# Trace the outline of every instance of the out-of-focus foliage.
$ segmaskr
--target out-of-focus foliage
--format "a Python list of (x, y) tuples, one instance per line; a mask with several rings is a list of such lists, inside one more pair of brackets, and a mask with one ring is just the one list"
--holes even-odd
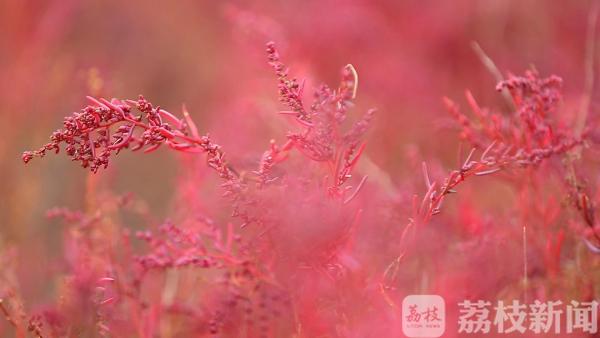
[[(482, 59), (483, 49), (503, 75), (534, 69), (543, 77), (555, 74), (563, 78), (562, 99), (553, 114), (556, 127), (583, 133), (579, 115), (585, 110), (589, 127), (597, 122), (596, 72), (588, 68), (600, 55), (588, 41), (593, 1), (501, 1), (227, 1), (33, 1), (7, 0), (0, 2), (0, 108), (0, 220), (0, 298), (16, 322), (21, 319), (34, 335), (39, 322), (46, 336), (93, 336), (115, 331), (115, 336), (168, 337), (210, 336), (329, 337), (400, 336), (399, 304), (407, 293), (442, 294), (449, 305), (465, 299), (598, 299), (598, 256), (589, 251), (582, 238), (594, 239), (592, 206), (598, 202), (597, 151), (593, 146), (556, 156), (540, 165), (465, 180), (457, 195), (446, 198), (442, 212), (422, 223), (413, 205), (442, 185), (450, 170), (462, 164), (472, 146), (456, 136), (465, 129), (457, 128), (441, 97), (451, 97), (466, 115), (472, 99), (504, 118), (514, 109), (507, 96), (494, 90), (499, 78)], [(208, 133), (220, 144), (241, 182), (252, 182), (271, 139), (283, 144), (291, 125), (277, 112), (288, 109), (278, 101), (277, 81), (265, 56), (265, 42), (275, 40), (292, 76), (304, 80), (306, 105), (321, 82), (337, 88), (341, 68), (350, 63), (359, 72), (358, 96), (349, 114), (353, 122), (371, 107), (377, 107), (362, 155), (353, 170), (352, 186), (356, 187), (364, 174), (369, 177), (357, 196), (345, 206), (328, 196), (322, 173), (331, 171), (291, 153), (288, 167), (272, 169), (271, 175), (284, 179), (287, 189), (272, 188), (261, 195), (273, 222), (281, 229), (248, 225), (242, 228), (220, 186), (219, 177), (207, 168), (204, 157), (159, 150), (145, 155), (123, 152), (113, 159), (109, 168), (93, 175), (57, 155), (24, 167), (20, 152), (47, 142), (49, 131), (61, 128), (62, 117), (84, 106), (84, 97), (145, 97), (168, 111), (179, 112), (184, 102), (202, 135)], [(21, 335), (9, 321), (1, 321), (0, 336)], [(456, 334), (455, 318), (448, 318), (447, 337)], [(494, 138), (490, 137), (475, 155), (477, 159)], [(424, 184), (422, 162), (426, 161), (428, 178)], [(589, 145), (599, 137), (591, 131)]]

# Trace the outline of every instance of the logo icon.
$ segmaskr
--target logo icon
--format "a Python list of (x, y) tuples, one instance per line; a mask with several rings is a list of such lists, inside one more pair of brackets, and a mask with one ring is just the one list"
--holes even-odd
[(434, 338), (442, 336), (445, 330), (445, 303), (442, 297), (437, 295), (410, 295), (405, 297), (402, 303), (402, 325), (403, 333), (408, 337), (429, 337)]

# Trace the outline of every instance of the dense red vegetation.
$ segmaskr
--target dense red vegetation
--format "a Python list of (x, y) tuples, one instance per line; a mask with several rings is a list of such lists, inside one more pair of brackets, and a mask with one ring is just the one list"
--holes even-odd
[[(580, 20), (569, 29), (587, 38), (571, 45), (569, 34), (556, 37), (555, 63), (545, 60), (533, 67), (518, 54), (491, 47), (488, 55), (477, 43), (470, 44), (465, 26), (496, 27), (493, 23), (478, 23), (474, 2), (460, 1), (452, 5), (475, 16), (445, 14), (444, 9), (427, 5), (419, 18), (393, 12), (422, 12), (412, 5), (362, 3), (305, 5), (313, 9), (316, 28), (300, 27), (293, 8), (273, 14), (274, 8), (177, 4), (183, 18), (188, 7), (218, 11), (231, 30), (232, 52), (227, 59), (202, 59), (202, 72), (219, 72), (209, 86), (188, 93), (180, 87), (193, 85), (187, 76), (175, 75), (182, 84), (159, 77), (140, 80), (141, 88), (124, 89), (122, 93), (145, 92), (136, 100), (110, 98), (124, 86), (111, 87), (113, 60), (86, 75), (88, 105), (64, 118), (62, 125), (40, 149), (23, 152), (21, 159), (30, 164), (12, 175), (41, 175), (14, 193), (21, 210), (38, 210), (31, 205), (47, 186), (75, 199), (47, 198), (46, 220), (29, 219), (52, 229), (38, 239), (15, 235), (7, 228), (0, 243), (0, 308), (6, 320), (0, 324), (1, 335), (24, 337), (402, 337), (401, 299), (410, 294), (435, 294), (444, 297), (448, 316), (445, 337), (458, 336), (456, 304), (465, 300), (535, 300), (590, 301), (598, 298), (600, 231), (595, 209), (598, 202), (598, 142), (595, 79), (595, 33), (596, 7), (571, 4), (568, 11), (548, 5), (544, 17)], [(537, 24), (519, 16), (529, 10), (523, 5), (491, 4), (489, 18), (506, 21), (504, 48), (525, 43), (525, 29)], [(37, 102), (34, 110), (71, 109), (79, 99), (63, 99), (60, 94), (23, 99), (6, 95), (3, 112)], [(59, 37), (78, 4), (49, 4), (45, 15), (55, 30), (38, 39), (42, 51), (55, 33)], [(18, 146), (32, 146), (56, 119), (29, 119), (16, 113), (5, 120), (32, 130)], [(64, 154), (85, 170), (75, 171), (50, 157), (50, 153)], [(397, 35), (405, 35), (406, 48), (382, 43)], [(180, 35), (192, 29), (183, 23), (164, 19)], [(17, 83), (37, 75), (17, 66)], [(21, 85), (20, 93), (35, 93), (36, 81)], [(524, 68), (522, 75), (499, 71), (499, 66)], [(111, 48), (112, 58), (132, 59), (117, 52), (124, 46)], [(544, 55), (545, 47), (528, 46), (534, 55)], [(491, 33), (481, 41), (486, 46), (495, 44)], [(15, 29), (14, 42), (29, 33)], [(189, 106), (178, 109), (165, 108), (183, 101)], [(149, 11), (124, 5), (123, 12)], [(331, 50), (336, 40), (353, 39)], [(36, 15), (32, 9), (22, 9), (23, 16)], [(93, 66), (99, 60), (85, 53)], [(183, 45), (178, 53), (193, 53)], [(151, 72), (158, 64), (144, 64)], [(12, 128), (4, 136), (14, 140)]]

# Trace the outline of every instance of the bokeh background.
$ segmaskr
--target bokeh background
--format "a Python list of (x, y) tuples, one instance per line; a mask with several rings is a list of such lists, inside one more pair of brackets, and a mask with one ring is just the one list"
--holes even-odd
[[(592, 1), (503, 1), (499, 0), (407, 1), (153, 1), (1, 0), (0, 5), (0, 229), (0, 247), (14, 249), (20, 257), (19, 274), (37, 278), (21, 278), (21, 288), (26, 298), (41, 299), (49, 295), (37, 282), (49, 277), (52, 258), (60, 254), (61, 234), (59, 221), (45, 218), (46, 211), (54, 207), (84, 208), (88, 172), (58, 155), (24, 166), (20, 153), (45, 143), (52, 130), (61, 127), (62, 117), (85, 106), (85, 95), (134, 99), (139, 94), (175, 113), (185, 104), (200, 128), (223, 146), (232, 162), (252, 167), (272, 137), (281, 140), (286, 134), (273, 119), (280, 107), (277, 98), (276, 82), (265, 56), (265, 42), (272, 40), (278, 44), (284, 61), (291, 66), (294, 75), (336, 85), (341, 67), (351, 62), (359, 72), (358, 113), (375, 106), (378, 110), (366, 152), (369, 162), (381, 169), (380, 181), (392, 190), (422, 188), (421, 172), (415, 170), (423, 159), (439, 159), (444, 166), (454, 167), (458, 144), (455, 130), (446, 128), (448, 117), (440, 98), (450, 96), (464, 105), (463, 92), (468, 87), (483, 106), (502, 107), (502, 100), (495, 90), (496, 79), (482, 63), (472, 44), (476, 41), (503, 73), (520, 73), (534, 66), (542, 75), (557, 74), (563, 78), (566, 104), (580, 101), (584, 86), (586, 35)], [(181, 165), (177, 155), (163, 149), (146, 156), (124, 153), (114, 160), (111, 168), (98, 174), (97, 182), (118, 193), (131, 192), (147, 203), (147, 207), (158, 220), (165, 217), (187, 202), (175, 198), (178, 177), (198, 168)], [(511, 195), (493, 182), (483, 191), (473, 191), (489, 208), (505, 206), (491, 196)]]

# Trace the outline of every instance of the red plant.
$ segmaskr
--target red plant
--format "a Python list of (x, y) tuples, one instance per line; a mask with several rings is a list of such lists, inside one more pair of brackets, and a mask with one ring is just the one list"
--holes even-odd
[[(43, 157), (49, 151), (59, 152), (63, 147), (69, 157), (94, 173), (108, 166), (111, 159), (124, 150), (151, 152), (163, 145), (178, 152), (206, 154), (208, 166), (217, 172), (223, 182), (224, 196), (232, 200), (233, 216), (242, 219), (241, 227), (254, 223), (261, 226), (243, 237), (235, 233), (230, 222), (223, 231), (212, 221), (207, 219), (189, 223), (185, 228), (170, 222), (163, 223), (158, 233), (147, 230), (136, 232), (135, 238), (146, 243), (146, 253), (134, 255), (129, 232), (113, 239), (125, 249), (124, 256), (135, 263), (133, 271), (127, 266), (100, 264), (99, 270), (106, 269), (112, 271), (107, 277), (96, 272), (86, 275), (85, 281), (110, 278), (112, 284), (101, 283), (102, 294), (90, 305), (98, 313), (97, 328), (105, 335), (118, 324), (114, 313), (121, 304), (132, 303), (133, 307), (140, 306), (144, 287), (156, 272), (168, 274), (172, 271), (188, 268), (227, 272), (207, 287), (228, 300), (225, 304), (219, 297), (207, 301), (210, 306), (200, 313), (186, 308), (178, 308), (169, 301), (144, 320), (141, 312), (136, 312), (136, 330), (140, 336), (146, 336), (160, 313), (181, 313), (195, 320), (212, 333), (231, 330), (232, 321), (239, 317), (253, 315), (240, 313), (246, 303), (251, 309), (258, 286), (267, 294), (274, 293), (278, 300), (261, 300), (259, 304), (270, 303), (281, 311), (290, 311), (287, 305), (275, 304), (295, 295), (286, 286), (296, 278), (307, 278), (301, 275), (286, 276), (282, 271), (308, 266), (328, 276), (345, 269), (343, 263), (353, 267), (357, 264), (347, 252), (361, 214), (360, 208), (347, 217), (342, 210), (357, 197), (366, 180), (366, 176), (359, 180), (354, 190), (348, 183), (365, 148), (363, 139), (375, 111), (369, 110), (353, 124), (347, 125), (348, 112), (356, 96), (358, 76), (352, 64), (343, 68), (341, 84), (335, 90), (323, 84), (316, 89), (313, 103), (306, 109), (303, 96), (304, 85), (290, 76), (272, 42), (267, 47), (268, 60), (278, 77), (279, 99), (291, 110), (279, 112), (297, 122), (281, 147), (273, 140), (252, 175), (241, 175), (229, 165), (221, 148), (207, 136), (200, 136), (196, 126), (185, 109), (181, 119), (141, 97), (136, 101), (87, 97), (92, 103), (80, 111), (65, 118), (63, 127), (52, 134), (50, 142), (38, 150), (24, 152), (23, 159), (26, 164), (34, 157)], [(48, 216), (59, 217), (73, 224), (82, 237), (92, 236), (78, 246), (83, 259), (97, 250), (92, 235), (104, 222), (100, 213), (91, 215), (59, 208), (49, 211)], [(294, 174), (283, 176), (273, 168), (288, 159), (292, 149), (297, 149), (302, 156), (301, 166), (290, 162), (284, 170)], [(298, 205), (313, 210), (302, 217), (288, 218), (298, 211)], [(320, 235), (308, 230), (306, 225), (314, 222), (319, 217)], [(306, 184), (316, 176), (316, 191), (307, 190)], [(274, 334), (268, 326), (261, 326), (256, 334)], [(314, 173), (305, 174), (306, 164), (314, 164)], [(272, 325), (264, 313), (258, 317), (266, 325)], [(302, 316), (308, 315), (310, 308), (298, 310)], [(89, 298), (85, 290), (81, 298)], [(294, 264), (286, 263), (291, 257)]]
[[(440, 295), (445, 300), (446, 338), (465, 336), (459, 328), (489, 327), (492, 338), (510, 313), (496, 301), (528, 303), (525, 333), (546, 331), (539, 322), (546, 302), (562, 301), (560, 317), (561, 333), (567, 320), (582, 321), (583, 305), (599, 299), (600, 226), (596, 212), (600, 197), (597, 68), (597, 1), (548, 2), (534, 8), (527, 2), (457, 0), (444, 2), (374, 1), (259, 2), (231, 4), (206, 1), (163, 2), (160, 6), (142, 6), (135, 2), (52, 1), (34, 5), (20, 0), (6, 0), (0, 5), (4, 28), (0, 44), (12, 52), (0, 56), (5, 83), (1, 91), (0, 158), (19, 157), (20, 149), (53, 128), (54, 114), (90, 95), (75, 113), (67, 115), (43, 147), (23, 153), (22, 160), (3, 163), (0, 208), (0, 317), (0, 337), (293, 338), (328, 337), (334, 338), (401, 337), (408, 313), (401, 306), (406, 295)], [(489, 304), (489, 323), (464, 323), (460, 304)], [(539, 69), (504, 77), (484, 49), (505, 69), (524, 69), (530, 61)], [(162, 105), (183, 99), (197, 114)], [(587, 337), (595, 335), (582, 325), (564, 336)], [(63, 171), (48, 162), (67, 159), (76, 163)], [(467, 86), (481, 86), (457, 99), (456, 90)], [(361, 108), (368, 102), (377, 102), (382, 112)], [(135, 88), (145, 97), (118, 96)], [(435, 100), (447, 92), (452, 99)]]
[[(562, 80), (557, 76), (541, 79), (535, 71), (527, 71), (524, 77), (511, 76), (508, 80), (500, 82), (497, 87), (498, 91), (508, 90), (512, 99), (511, 106), (515, 107), (514, 113), (510, 115), (489, 112), (479, 106), (468, 90), (465, 97), (478, 121), (473, 121), (461, 112), (456, 104), (448, 98), (444, 98), (445, 106), (461, 127), (460, 137), (470, 143), (473, 147), (459, 169), (452, 171), (440, 186), (435, 182), (430, 181), (426, 165), (422, 164), (427, 190), (422, 203), (416, 213), (426, 223), (432, 215), (439, 213), (443, 201), (446, 195), (455, 192), (454, 188), (470, 176), (480, 176), (493, 174), (502, 170), (539, 166), (543, 161), (552, 157), (563, 155), (575, 148), (583, 145), (588, 133), (587, 129), (579, 137), (569, 128), (554, 121), (561, 95), (560, 90)], [(473, 159), (476, 149), (484, 149), (478, 159)]]
[[(92, 104), (64, 119), (64, 128), (54, 132), (51, 137), (51, 141), (36, 151), (25, 151), (22, 157), (24, 162), (28, 163), (33, 157), (44, 157), (47, 151), (54, 151), (58, 154), (63, 144), (67, 154), (74, 161), (80, 162), (82, 167), (88, 168), (95, 173), (102, 167), (106, 168), (112, 155), (117, 154), (124, 149), (129, 149), (133, 151), (142, 150), (147, 153), (155, 150), (164, 144), (178, 151), (191, 152), (204, 152), (208, 154), (208, 165), (213, 168), (225, 179), (231, 179), (235, 176), (225, 164), (222, 151), (219, 146), (211, 142), (208, 136), (200, 136), (194, 123), (190, 118), (188, 113), (184, 109), (184, 119), (179, 119), (167, 111), (153, 105), (140, 95), (138, 101), (114, 99), (110, 100), (88, 97)], [(139, 111), (139, 115), (134, 115), (132, 107)]]
[[(318, 86), (309, 105), (305, 97), (305, 82), (291, 76), (273, 43), (266, 44), (268, 62), (276, 74), (280, 102), (287, 107), (278, 113), (293, 122), (282, 143), (272, 140), (253, 169), (233, 168), (222, 149), (207, 135), (201, 135), (184, 107), (182, 119), (140, 96), (138, 100), (89, 98), (91, 104), (64, 119), (63, 128), (53, 132), (49, 142), (38, 150), (23, 152), (23, 162), (61, 150), (95, 175), (123, 150), (153, 152), (162, 146), (183, 153), (206, 155), (206, 163), (220, 178), (232, 220), (210, 198), (178, 219), (158, 222), (143, 218), (145, 228), (132, 230), (119, 215), (130, 211), (130, 198), (104, 197), (83, 212), (58, 207), (47, 212), (49, 217), (62, 218), (65, 223), (64, 298), (49, 309), (16, 321), (20, 301), (7, 296), (11, 306), (5, 306), (0, 297), (0, 309), (17, 332), (47, 336), (84, 335), (153, 337), (159, 335), (175, 337), (205, 336), (256, 337), (361, 337), (369, 335), (399, 335), (398, 299), (406, 293), (428, 287), (458, 298), (454, 285), (465, 286), (476, 296), (507, 280), (483, 282), (480, 269), (461, 269), (461, 265), (488, 267), (487, 257), (498, 257), (493, 250), (506, 251), (507, 279), (523, 275), (523, 285), (506, 286), (509, 291), (528, 293), (530, 270), (540, 271), (553, 282), (560, 280), (564, 249), (571, 244), (566, 231), (556, 225), (566, 219), (552, 200), (530, 211), (519, 207), (508, 218), (512, 223), (534, 221), (514, 227), (497, 224), (493, 217), (477, 215), (477, 204), (469, 205), (469, 217), (440, 216), (440, 222), (471, 223), (455, 234), (447, 227), (420, 227), (441, 213), (446, 196), (457, 191), (458, 186), (471, 177), (522, 171), (513, 181), (522, 205), (531, 206), (526, 185), (541, 189), (540, 177), (549, 169), (564, 175), (554, 159), (571, 154), (589, 144), (590, 129), (574, 130), (558, 117), (562, 81), (556, 76), (541, 78), (533, 70), (499, 83), (497, 89), (509, 94), (511, 113), (496, 112), (480, 107), (468, 90), (465, 96), (475, 118), (468, 118), (450, 98), (443, 101), (461, 129), (460, 138), (473, 146), (467, 157), (441, 181), (433, 179), (426, 164), (421, 165), (427, 190), (421, 200), (414, 195), (409, 224), (402, 229), (395, 218), (406, 204), (405, 190), (385, 186), (392, 181), (370, 160), (367, 173), (380, 184), (366, 187), (367, 174), (355, 179), (358, 163), (365, 156), (365, 136), (376, 112), (372, 108), (353, 121), (350, 116), (358, 88), (358, 75), (353, 65), (343, 66), (338, 87)], [(591, 228), (595, 225), (592, 200), (579, 184), (567, 184), (567, 191)], [(445, 270), (445, 274), (428, 284), (432, 274)], [(449, 240), (451, 234), (461, 239), (456, 246)], [(454, 259), (453, 272), (443, 268)], [(541, 258), (529, 262), (530, 251)], [(592, 251), (598, 250), (594, 243), (586, 242)], [(441, 251), (453, 252), (438, 260)], [(402, 271), (419, 271), (413, 276)]]
[[(154, 106), (141, 95), (137, 101), (88, 97), (92, 104), (64, 119), (63, 127), (52, 134), (51, 141), (36, 151), (25, 151), (21, 157), (26, 164), (34, 157), (43, 157), (49, 151), (59, 152), (62, 146), (71, 158), (95, 173), (101, 168), (107, 168), (111, 157), (126, 149), (148, 153), (156, 150), (163, 144), (174, 150), (189, 153), (207, 153), (207, 165), (215, 170), (224, 181), (225, 196), (231, 197), (235, 201), (234, 215), (242, 218), (245, 224), (261, 221), (259, 217), (250, 215), (246, 207), (257, 203), (256, 196), (249, 196), (248, 183), (240, 178), (234, 169), (226, 163), (224, 151), (207, 136), (200, 136), (197, 128), (185, 108), (181, 119), (158, 106)], [(296, 148), (310, 160), (326, 163), (330, 171), (328, 191), (332, 197), (344, 198), (345, 203), (350, 202), (364, 184), (366, 177), (361, 180), (354, 192), (349, 192), (350, 187), (342, 188), (349, 178), (365, 147), (361, 139), (369, 125), (375, 110), (370, 110), (346, 131), (341, 130), (349, 108), (356, 95), (358, 76), (352, 64), (343, 68), (341, 85), (335, 91), (322, 84), (315, 93), (314, 101), (308, 110), (303, 107), (303, 86), (295, 78), (289, 79), (287, 69), (280, 59), (273, 42), (267, 45), (268, 60), (277, 75), (280, 101), (287, 105), (292, 111), (282, 111), (281, 114), (294, 116), (302, 128), (302, 132), (290, 132), (287, 136), (287, 141), (281, 148), (272, 140), (270, 149), (265, 152), (256, 171), (256, 184), (259, 189), (275, 179), (271, 174), (272, 167), (286, 159), (289, 149)], [(134, 115), (134, 109), (140, 113)]]

